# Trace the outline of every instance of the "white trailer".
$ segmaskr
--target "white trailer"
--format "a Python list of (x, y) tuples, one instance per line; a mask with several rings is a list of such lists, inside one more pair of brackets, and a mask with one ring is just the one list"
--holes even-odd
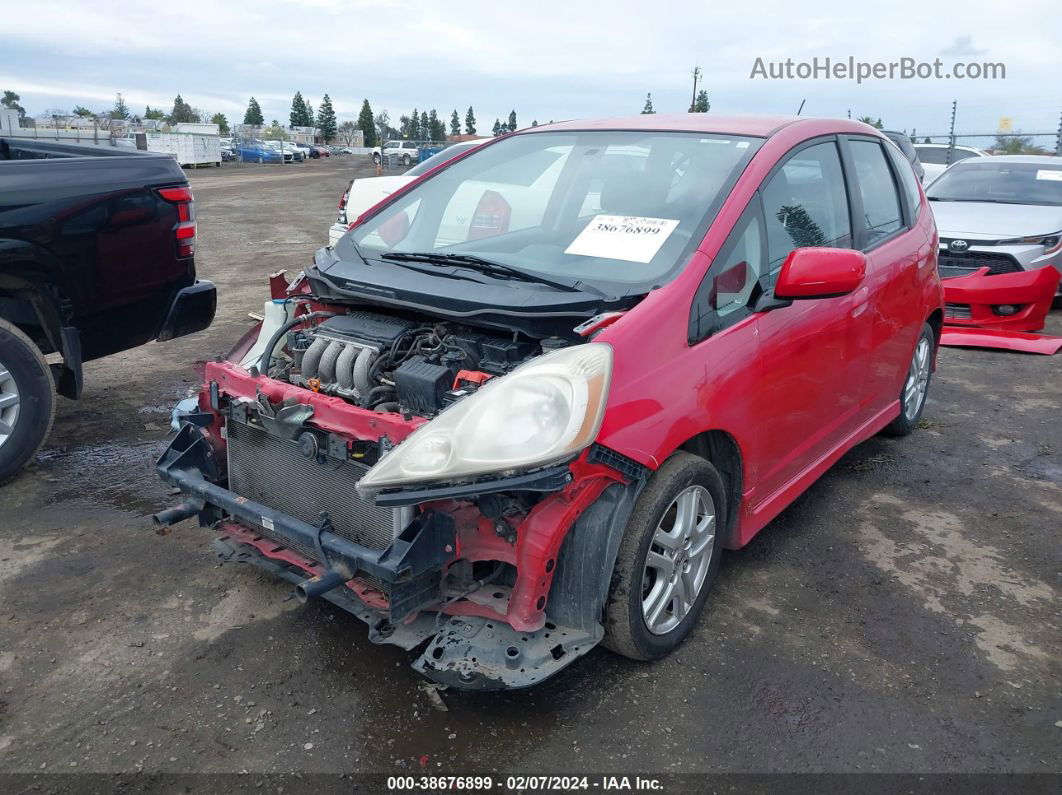
[(220, 165), (222, 160), (220, 148), (220, 138), (216, 131), (217, 125), (189, 125), (198, 127), (211, 126), (216, 130), (212, 133), (202, 132), (146, 132), (147, 151), (170, 154), (184, 167), (197, 167), (203, 165)]

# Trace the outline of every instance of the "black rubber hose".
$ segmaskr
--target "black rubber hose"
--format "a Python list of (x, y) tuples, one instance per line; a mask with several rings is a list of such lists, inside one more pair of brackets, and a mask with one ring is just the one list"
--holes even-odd
[(325, 311), (315, 311), (294, 318), (286, 322), (272, 335), (263, 352), (259, 365), (259, 372), (268, 376), (274, 350), (277, 344), (283, 336), (295, 326), (306, 321), (321, 318), (335, 317), (337, 313)]

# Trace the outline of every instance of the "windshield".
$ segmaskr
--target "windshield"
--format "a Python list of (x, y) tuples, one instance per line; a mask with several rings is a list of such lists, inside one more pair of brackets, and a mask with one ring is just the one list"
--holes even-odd
[(1057, 164), (994, 162), (992, 158), (978, 158), (976, 162), (969, 160), (946, 170), (925, 192), (930, 200), (946, 201), (971, 201), (1021, 204), (1062, 206), (1062, 163)]
[(650, 287), (673, 273), (700, 239), (718, 208), (762, 139), (714, 134), (646, 131), (588, 131), (512, 135), (464, 157), (409, 191), (339, 241), (333, 251), (340, 259), (373, 258), (400, 252), (473, 255), (532, 273), (629, 288), (637, 285)]

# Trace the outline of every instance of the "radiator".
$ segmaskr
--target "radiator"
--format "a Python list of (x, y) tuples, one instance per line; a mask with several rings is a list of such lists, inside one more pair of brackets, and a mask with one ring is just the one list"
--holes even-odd
[[(386, 549), (410, 517), (411, 510), (377, 507), (360, 499), (355, 490), (355, 483), (369, 468), (353, 460), (342, 461), (328, 456), (324, 465), (301, 454), (296, 442), (274, 436), (262, 429), (230, 418), (227, 425), (229, 489), (237, 494), (315, 526), (321, 524), (321, 512), (328, 512), (335, 534), (372, 549)], [(305, 557), (317, 559), (315, 550), (283, 542)], [(265, 527), (257, 527), (265, 536), (274, 537)]]

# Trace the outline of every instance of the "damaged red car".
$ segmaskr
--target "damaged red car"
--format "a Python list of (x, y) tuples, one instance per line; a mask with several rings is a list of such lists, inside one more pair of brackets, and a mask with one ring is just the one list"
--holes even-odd
[(800, 118), (738, 118), (685, 114), (547, 125), (498, 138), (421, 176), (358, 218), (334, 248), (325, 248), (290, 285), (277, 277), (265, 320), (223, 361), (206, 363), (197, 408), (181, 415), (181, 429), (157, 467), (184, 494), (183, 502), (155, 516), (162, 527), (198, 515), (222, 561), (259, 565), (292, 583), (300, 599), (325, 598), (365, 621), (372, 641), (422, 650), (413, 667), (442, 684), (469, 689), (524, 687), (550, 677), (598, 644), (643, 661), (669, 653), (690, 633), (709, 595), (724, 548), (740, 548), (850, 448), (880, 431), (904, 435), (914, 430), (925, 402), (943, 318), (935, 226), (909, 162), (885, 137), (857, 122)]

